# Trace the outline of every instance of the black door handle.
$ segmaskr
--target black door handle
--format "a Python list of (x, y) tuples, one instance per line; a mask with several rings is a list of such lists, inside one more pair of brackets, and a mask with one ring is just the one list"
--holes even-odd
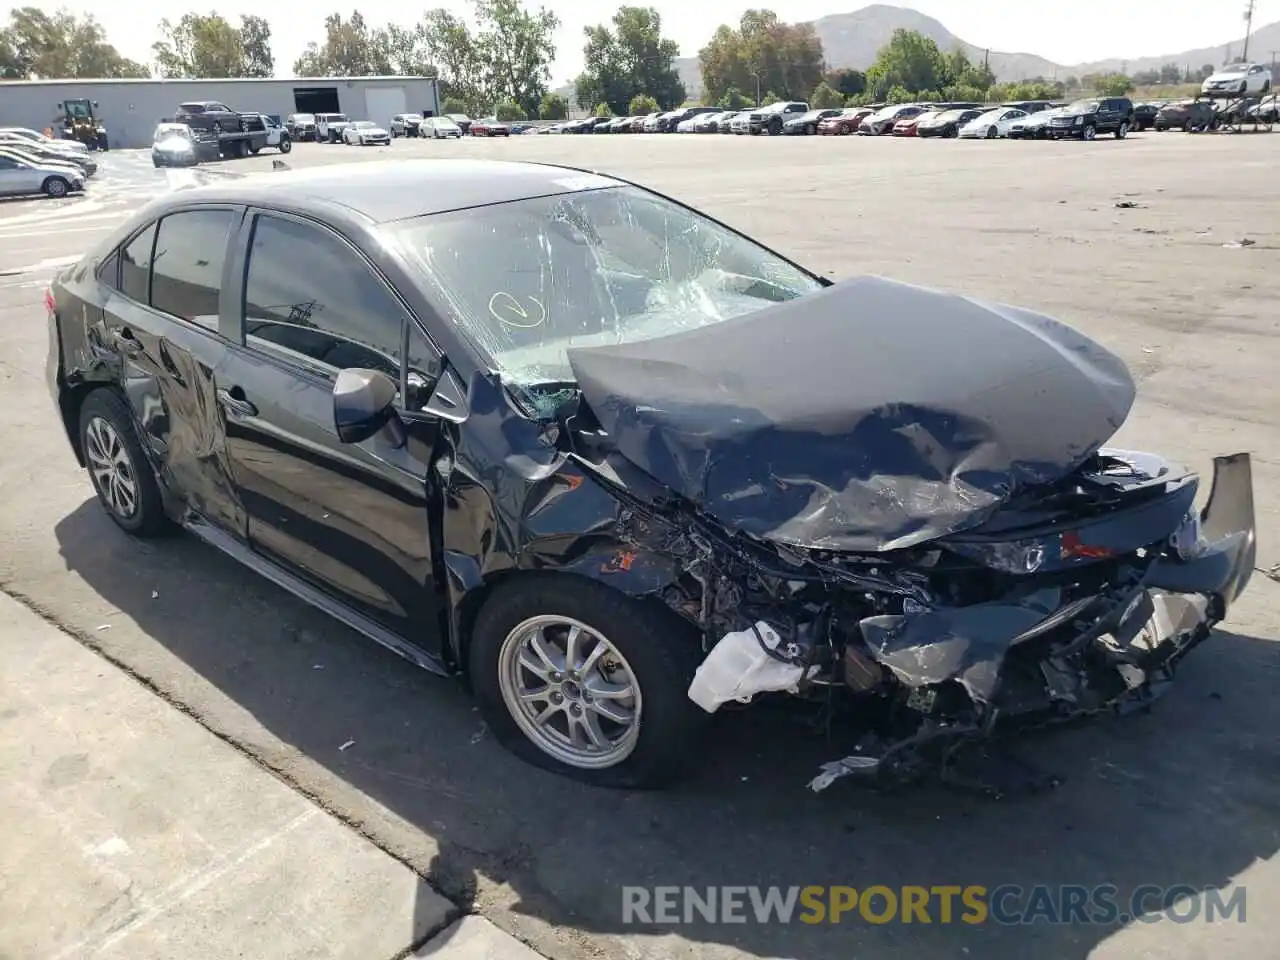
[(216, 395), (219, 403), (231, 416), (257, 416), (258, 410), (253, 403), (244, 398), (243, 392), (238, 386), (230, 389), (218, 389)]
[(112, 338), (112, 343), (122, 352), (129, 355), (136, 355), (142, 351), (142, 345), (127, 327), (113, 333)]

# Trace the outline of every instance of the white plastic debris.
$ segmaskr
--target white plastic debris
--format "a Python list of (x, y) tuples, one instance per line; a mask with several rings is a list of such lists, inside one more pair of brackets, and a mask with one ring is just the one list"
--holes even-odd
[(342, 744), (339, 748), (340, 752), (344, 752), (356, 744), (354, 740), (349, 740)]
[(688, 690), (688, 697), (709, 713), (715, 712), (721, 704), (734, 700), (745, 703), (757, 694), (765, 692), (795, 692), (804, 673), (803, 667), (776, 659), (764, 649), (775, 650), (782, 646), (782, 640), (770, 624), (760, 621), (752, 629), (726, 634), (715, 646), (697, 670)]
[(840, 760), (821, 764), (821, 773), (808, 784), (808, 788), (815, 793), (824, 790), (839, 778), (855, 773), (864, 773), (875, 768), (880, 761), (875, 757), (851, 755)]

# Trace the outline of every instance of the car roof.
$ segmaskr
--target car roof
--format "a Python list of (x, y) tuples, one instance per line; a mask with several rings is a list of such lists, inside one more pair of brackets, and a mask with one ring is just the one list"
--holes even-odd
[(195, 201), (249, 204), (343, 214), (355, 213), (376, 224), (513, 201), (626, 185), (624, 181), (571, 167), (509, 161), (461, 159), (423, 159), (343, 163), (299, 170), (281, 171), (243, 179), (229, 179), (164, 195), (175, 205)]

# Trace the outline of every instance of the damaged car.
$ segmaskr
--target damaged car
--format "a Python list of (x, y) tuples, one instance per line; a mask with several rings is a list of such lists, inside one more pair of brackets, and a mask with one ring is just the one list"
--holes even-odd
[(523, 759), (600, 786), (656, 787), (689, 770), (711, 713), (767, 695), (791, 696), (848, 728), (848, 756), (823, 770), (815, 789), (850, 771), (897, 781), (962, 768), (1006, 721), (1063, 719), (1144, 705), (1164, 689), (1181, 658), (1207, 637), (1248, 583), (1256, 552), (1250, 459), (1244, 452), (1217, 459), (1206, 507), (1196, 510), (1197, 475), (1157, 456), (1108, 447), (1135, 399), (1135, 384), (1120, 359), (1073, 329), (1033, 312), (870, 276), (833, 283), (683, 203), (614, 177), (545, 164), (431, 159), (289, 172), (186, 189), (153, 201), (50, 286), (48, 382), (73, 450), (111, 520), (134, 537), (181, 527), (426, 670), (465, 677), (492, 732)]

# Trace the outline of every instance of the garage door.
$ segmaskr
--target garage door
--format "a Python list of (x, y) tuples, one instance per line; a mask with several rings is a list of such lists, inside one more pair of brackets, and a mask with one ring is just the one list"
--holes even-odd
[(379, 87), (367, 89), (365, 94), (367, 111), (366, 118), (388, 129), (393, 115), (407, 112), (405, 89), (401, 85), (392, 87)]

